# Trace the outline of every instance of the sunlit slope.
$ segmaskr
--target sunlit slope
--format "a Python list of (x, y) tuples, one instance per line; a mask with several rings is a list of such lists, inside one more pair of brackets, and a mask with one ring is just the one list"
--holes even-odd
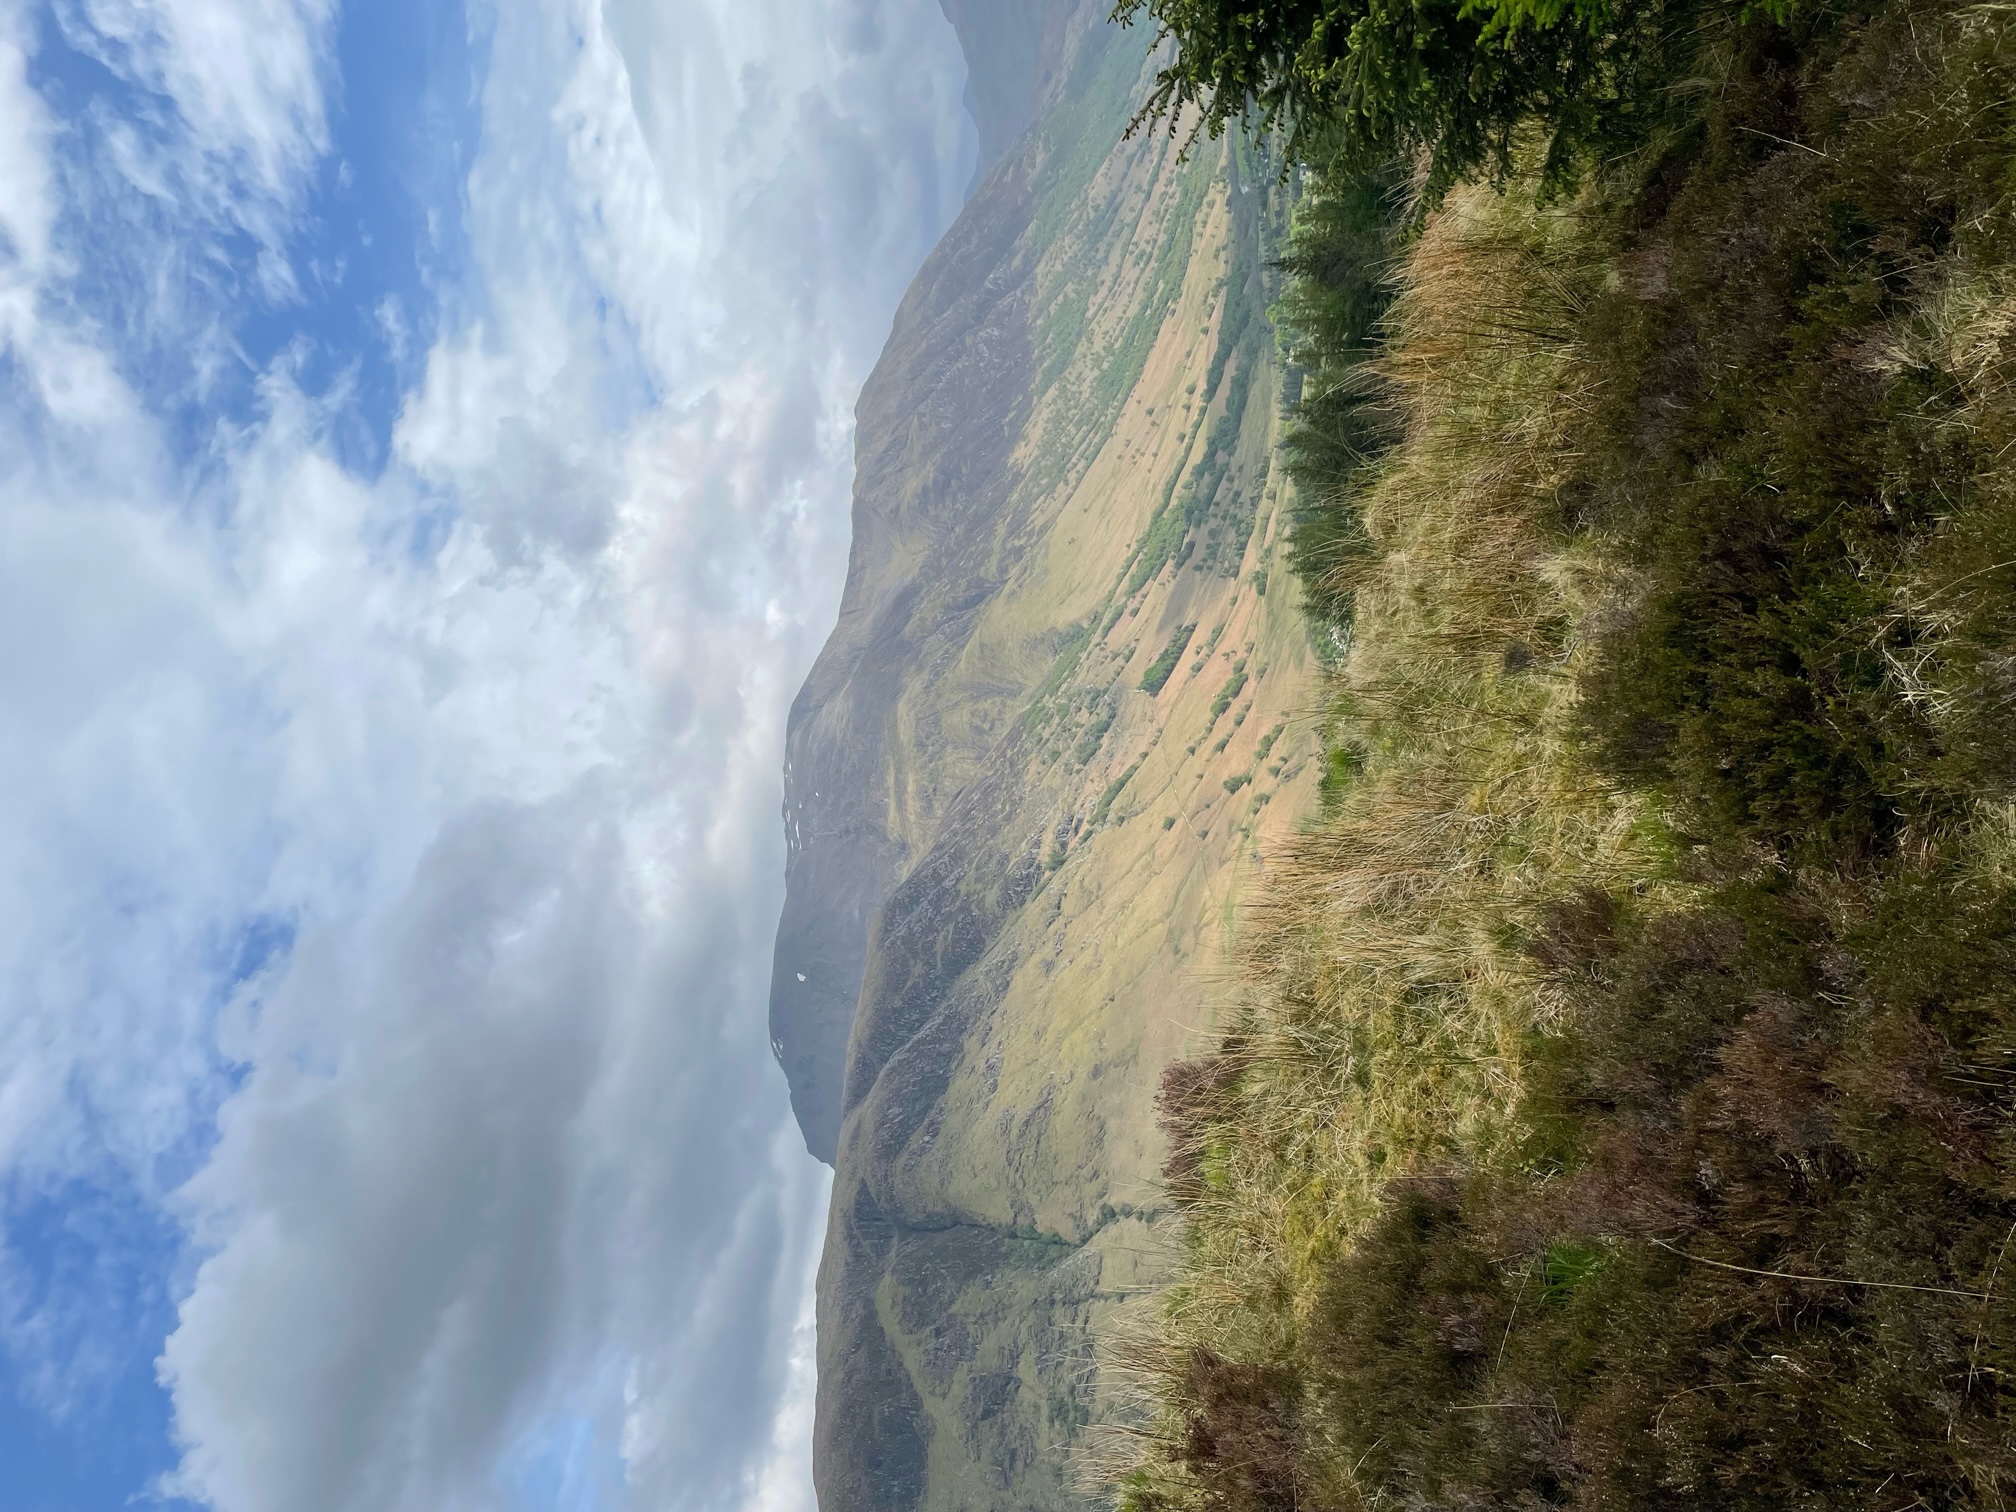
[(1212, 1023), (1237, 904), (1313, 793), (1312, 652), (1279, 558), (1285, 515), (1272, 463), (1280, 407), (1264, 265), (1280, 202), (1271, 171), (1213, 143), (1185, 160), (1166, 136), (1122, 137), (1146, 73), (1139, 36), (1112, 33), (1088, 5), (1064, 27), (1056, 94), (1023, 143), (992, 172), (913, 290), (861, 407), (855, 551), (841, 623), (793, 719), (794, 904), (779, 945), (779, 975), (845, 974), (820, 948), (873, 917), (847, 1065), (832, 1225), (822, 1272), (817, 1476), (826, 1511), (1077, 1506), (1086, 1426), (1119, 1406), (1094, 1347), (1168, 1258), (1153, 1102), (1159, 1071)]
[[(897, 706), (962, 648), (974, 606), (985, 601), (1001, 579), (997, 534), (1019, 474), (1011, 456), (1029, 415), (1034, 364), (1031, 316), (1035, 262), (1029, 234), (1037, 190), (1038, 155), (1028, 148), (995, 166), (913, 283), (857, 409), (857, 478), (848, 576), (838, 624), (794, 704), (789, 725), (785, 779), (787, 895), (776, 945), (770, 1013), (774, 1049), (786, 1073), (796, 1114), (812, 1153), (831, 1163), (838, 1138), (847, 1040), (862, 974), (869, 921), (915, 852), (914, 814), (888, 801), (891, 762), (915, 768), (915, 752), (890, 746)], [(968, 96), (980, 123), (985, 166), (1020, 137), (1038, 106), (1054, 95), (1097, 8), (1074, 0), (945, 0), (969, 61)], [(1013, 688), (938, 697), (940, 715), (977, 693), (983, 706), (1013, 700)], [(978, 751), (989, 744), (982, 710)]]

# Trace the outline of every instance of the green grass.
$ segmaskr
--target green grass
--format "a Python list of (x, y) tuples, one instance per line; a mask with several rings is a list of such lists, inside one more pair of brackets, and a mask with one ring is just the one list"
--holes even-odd
[[(1224, 488), (1249, 421), (1248, 404), (1254, 378), (1268, 361), (1273, 338), (1266, 316), (1268, 267), (1277, 254), (1285, 228), (1281, 222), (1285, 195), (1264, 175), (1230, 200), (1233, 228), (1230, 266), (1223, 289), (1216, 339), (1194, 424), (1200, 430), (1215, 411), (1196, 462), (1170, 480), (1161, 504), (1130, 559), (1123, 596), (1130, 597), (1173, 562), (1181, 569), (1201, 550), (1201, 566), (1228, 576), (1238, 573), (1258, 516), (1258, 494)], [(1130, 354), (1125, 383), (1130, 388), (1161, 325), (1145, 326), (1146, 310), (1140, 310), (1116, 352)], [(1227, 159), (1253, 169), (1254, 146), (1237, 135), (1224, 148)], [(1194, 217), (1201, 202), (1186, 199), (1176, 215)], [(1185, 262), (1174, 264), (1171, 300)]]
[[(1184, 287), (1206, 198), (1221, 173), (1216, 153), (1183, 159), (1163, 140), (1138, 142), (1120, 151), (1161, 160), (1157, 172), (1175, 177), (1173, 203), (1137, 202), (1128, 190), (1150, 174), (1107, 172), (1143, 62), (1137, 50), (1108, 36), (1095, 39), (1084, 48), (1060, 103), (1045, 118), (1042, 164), (1029, 243), (1043, 254), (1036, 313), (1037, 391), (1054, 391), (1066, 402), (1055, 405), (1056, 430), (1046, 435), (1023, 487), (1035, 497), (1052, 491), (1111, 431), (1120, 406), (1133, 391)], [(1127, 293), (1125, 325), (1092, 339), (1095, 313), (1113, 294), (1106, 280), (1114, 247), (1122, 245), (1140, 247), (1140, 287)]]
[(1188, 1256), (1158, 1338), (1138, 1346), (1160, 1436), (1120, 1491), (1131, 1508), (2006, 1508), (2016, 1500), (2016, 568), (2016, 13), (1936, 3), (1814, 8), (1792, 29), (1730, 18), (1700, 33), (1686, 120), (1551, 203), (1525, 179), (1460, 191), (1409, 240), (1381, 288), (1325, 259), (1342, 233), (1305, 212), (1296, 286), (1311, 362), (1299, 436), (1332, 393), (1378, 443), (1291, 454), (1304, 493), (1299, 566), (1315, 614), (1347, 628), (1328, 717), (1323, 818), (1279, 863), (1245, 943), (1243, 1003), (1217, 1048), (1164, 1081), (1168, 1189), (1188, 1219)]

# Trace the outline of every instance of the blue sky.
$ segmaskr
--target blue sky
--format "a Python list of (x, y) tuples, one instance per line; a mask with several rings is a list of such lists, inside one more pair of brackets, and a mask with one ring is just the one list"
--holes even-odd
[(975, 153), (956, 45), (931, 0), (0, 0), (0, 1485), (0, 1512), (85, 1512), (144, 1503), (249, 1512), (548, 1507), (809, 1508), (810, 1276), (824, 1214), (825, 1174), (803, 1154), (763, 1032), (770, 936), (781, 892), (780, 768), (784, 712), (834, 613), (845, 559), (852, 403), (909, 275), (955, 211)]
[[(104, 260), (71, 282), (81, 307), (113, 331), (145, 326), (156, 292), (145, 283), (164, 236), (206, 265), (192, 271), (186, 296), (227, 306), (234, 358), (207, 384), (194, 371), (190, 350), (142, 339), (120, 343), (124, 376), (158, 413), (169, 419), (183, 448), (201, 447), (220, 418), (244, 422), (252, 415), (255, 379), (291, 348), (299, 348), (297, 382), (319, 396), (341, 382), (354, 389), (334, 438), (344, 462), (368, 473), (382, 468), (393, 422), (467, 257), (459, 194), (482, 129), (476, 105), (484, 47), (462, 6), (444, 1), (354, 0), (337, 11), (315, 64), (324, 82), (327, 141), (301, 176), (300, 200), (277, 228), (298, 287), (283, 297), (256, 295), (258, 249), (242, 231), (207, 246), (196, 228), (175, 225), (177, 205), (151, 202), (108, 175), (74, 212), (92, 222)], [(88, 158), (106, 159), (111, 138), (174, 109), (159, 89), (117, 71), (118, 55), (95, 31), (53, 9), (34, 12), (29, 80)], [(388, 340), (388, 316), (408, 326), (404, 341)]]

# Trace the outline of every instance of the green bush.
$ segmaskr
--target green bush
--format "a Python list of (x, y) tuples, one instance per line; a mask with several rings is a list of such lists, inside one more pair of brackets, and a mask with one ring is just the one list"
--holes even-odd
[(1100, 708), (1086, 728), (1073, 754), (1074, 764), (1081, 767), (1087, 764), (1100, 748), (1117, 715), (1117, 709), (1109, 703)]
[(1140, 689), (1152, 695), (1158, 695), (1169, 679), (1194, 635), (1197, 626), (1194, 622), (1181, 626), (1174, 632), (1163, 650), (1147, 668), (1139, 684)]
[(1319, 160), (1309, 167), (1282, 266), (1288, 280), (1276, 314), (1288, 354), (1295, 367), (1294, 400), (1283, 451), (1295, 488), (1288, 557), (1302, 586), (1305, 610), (1318, 624), (1345, 627), (1352, 617), (1348, 570), (1371, 555), (1371, 544), (1358, 513), (1356, 496), (1369, 468), (1398, 438), (1394, 419), (1366, 365), (1379, 351), (1392, 294), (1391, 275), (1402, 248), (1399, 175), (1391, 170), (1363, 173), (1345, 163)]
[(1291, 158), (1331, 155), (1358, 172), (1422, 155), (1429, 200), (1479, 169), (1506, 178), (1520, 132), (1537, 127), (1545, 137), (1544, 179), (1564, 183), (1579, 166), (1641, 142), (1672, 108), (1674, 83), (1686, 75), (1704, 22), (1716, 16), (1762, 22), (1791, 20), (1797, 0), (1718, 5), (1709, 0), (1661, 0), (1627, 5), (1608, 0), (1117, 0), (1113, 16), (1128, 24), (1145, 14), (1177, 48), (1136, 123), (1198, 110), (1202, 129), (1213, 135), (1256, 115), (1263, 127), (1285, 129)]
[(1088, 827), (1096, 828), (1106, 821), (1116, 800), (1121, 792), (1136, 774), (1145, 758), (1139, 758), (1108, 784), (1088, 818)]
[(1243, 690), (1248, 680), (1246, 660), (1242, 658), (1235, 663), (1232, 673), (1213, 700), (1210, 711), (1213, 723), (1223, 715)]

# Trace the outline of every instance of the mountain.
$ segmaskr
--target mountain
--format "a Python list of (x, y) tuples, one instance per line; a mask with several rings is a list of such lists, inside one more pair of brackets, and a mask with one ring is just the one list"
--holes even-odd
[[(980, 130), (981, 172), (971, 203), (916, 279), (857, 409), (857, 479), (849, 571), (838, 625), (793, 706), (786, 760), (787, 896), (775, 951), (771, 1012), (773, 1039), (810, 1152), (831, 1165), (836, 1155), (848, 1037), (861, 981), (870, 922), (936, 815), (931, 792), (892, 804), (886, 788), (892, 757), (915, 769), (919, 740), (883, 728), (922, 669), (962, 637), (960, 607), (947, 611), (943, 596), (952, 590), (969, 610), (988, 592), (986, 565), (973, 559), (1016, 483), (1008, 454), (1034, 390), (1027, 234), (1034, 208), (1027, 161), (988, 174), (1058, 87), (1058, 69), (1079, 50), (1098, 8), (1063, 0), (944, 0), (969, 62), (968, 101)], [(959, 741), (969, 762), (992, 743), (984, 728)]]
[(825, 1512), (1081, 1506), (1092, 1425), (1126, 1418), (1131, 1406), (1104, 1347), (1174, 1258), (1154, 1101), (1163, 1068), (1211, 1030), (1239, 902), (1311, 806), (1318, 769), (1314, 652), (1281, 557), (1286, 516), (1275, 458), (1283, 382), (1265, 309), (1284, 209), (1275, 169), (1242, 145), (1125, 131), (1152, 75), (1145, 34), (1111, 27), (1104, 0), (945, 1), (972, 63), (971, 99), (991, 165), (908, 293), (858, 408), (854, 535), (840, 620), (792, 710), (787, 767), (788, 896), (777, 944), (771, 1030), (810, 1149), (836, 1166), (832, 1214), (821, 1274), (816, 1476)]

